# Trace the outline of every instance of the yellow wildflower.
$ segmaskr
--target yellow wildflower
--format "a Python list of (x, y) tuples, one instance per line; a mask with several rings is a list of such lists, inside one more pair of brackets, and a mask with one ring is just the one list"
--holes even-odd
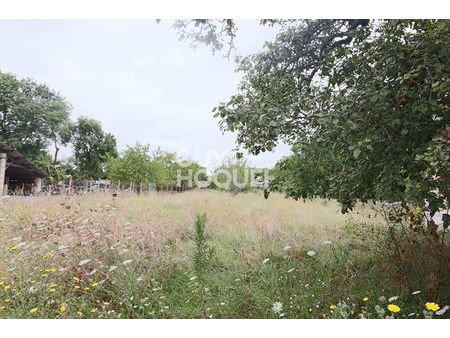
[(46, 272), (47, 272), (51, 271), (48, 269), (43, 270)]
[(10, 302), (10, 299), (5, 299), (5, 302), (8, 303)]
[(6, 291), (12, 287), (8, 285), (4, 287), (5, 292)]
[(15, 247), (14, 245), (11, 249), (10, 247), (10, 251), (13, 251), (17, 249), (16, 245)]
[(36, 280), (32, 280), (31, 283), (36, 283)]
[(106, 305), (109, 305), (109, 302), (105, 302), (102, 304)]
[(92, 286), (94, 287), (98, 285), (98, 283), (93, 283)]
[(79, 281), (79, 278), (75, 277), (72, 278), (76, 281)]
[(18, 296), (22, 293), (20, 292), (19, 292), (15, 295)]
[(427, 302), (425, 305), (427, 309), (427, 310), (436, 311), (440, 309), (440, 306), (437, 304), (433, 302)]
[(388, 308), (388, 310), (394, 313), (396, 313), (400, 311), (400, 307), (394, 304), (389, 304), (387, 308)]
[(45, 256), (44, 254), (43, 258), (47, 258), (46, 254)]
[(30, 313), (35, 313), (37, 310), (37, 308), (32, 308), (31, 310), (30, 308)]
[(56, 270), (57, 269), (53, 268), (49, 270), (51, 270), (51, 272), (55, 272)]
[(48, 252), (47, 255), (50, 256), (51, 254), (51, 252)]
[(98, 309), (93, 309), (89, 311), (92, 313), (96, 312), (96, 310)]
[(51, 288), (53, 289), (50, 289), (50, 292), (55, 292), (55, 289)]
[(363, 300), (365, 302), (369, 301), (368, 300), (368, 297), (364, 297)]
[(43, 274), (42, 277), (47, 277), (49, 275), (47, 274)]
[(1, 277), (0, 279), (2, 280), (6, 280), (6, 278), (5, 277)]
[(0, 309), (1, 310), (5, 309), (5, 306), (1, 306)]
[(65, 306), (61, 306), (60, 309), (61, 312), (65, 312), (66, 310)]
[(81, 287), (77, 285), (74, 286), (75, 289), (79, 289)]
[(77, 312), (78, 315), (82, 315), (82, 312), (80, 311)]
[(0, 286), (2, 286), (4, 283), (5, 282), (0, 282)]
[(336, 305), (331, 305), (330, 308), (332, 310), (334, 310), (336, 307)]
[(56, 284), (53, 284), (49, 287), (53, 288), (57, 286)]
[(89, 287), (85, 287), (84, 290), (86, 290), (86, 291), (90, 289)]

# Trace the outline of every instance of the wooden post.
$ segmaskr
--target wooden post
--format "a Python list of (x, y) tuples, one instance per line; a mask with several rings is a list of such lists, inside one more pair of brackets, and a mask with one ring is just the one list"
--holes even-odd
[(68, 190), (68, 195), (71, 195), (72, 183), (72, 175), (68, 175), (69, 181), (68, 188), (67, 192)]
[(121, 184), (120, 180), (118, 180), (118, 184), (117, 189), (118, 193), (120, 190), (120, 184)]
[(0, 197), (1, 197), (5, 194), (6, 196), (7, 192), (4, 192), (5, 181), (6, 173), (6, 153), (0, 153)]
[(40, 178), (36, 178), (34, 182), (34, 194), (38, 195), (38, 193), (39, 195), (42, 189), (42, 179)]
[(90, 177), (90, 182), (89, 191), (92, 191), (93, 187), (93, 179), (94, 178)]

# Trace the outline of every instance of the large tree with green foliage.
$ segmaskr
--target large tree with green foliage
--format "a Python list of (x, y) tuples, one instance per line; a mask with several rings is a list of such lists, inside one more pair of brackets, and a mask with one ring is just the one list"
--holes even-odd
[[(47, 151), (50, 142), (54, 142), (57, 149), (59, 143), (66, 144), (70, 138), (66, 127), (71, 108), (64, 98), (44, 84), (40, 84), (29, 78), (21, 79), (12, 74), (0, 72), (0, 141), (16, 149), (39, 165), (44, 167), (51, 162), (51, 158)], [(57, 156), (56, 150), (54, 159), (56, 162)]]
[(109, 133), (105, 133), (100, 122), (86, 117), (79, 117), (76, 124), (75, 123), (72, 129), (72, 141), (75, 152), (75, 161), (81, 178), (103, 178), (105, 175), (104, 165), (108, 157), (117, 157), (116, 141), (115, 137)]
[[(358, 200), (363, 201), (386, 199), (410, 202), (423, 207), (427, 199), (432, 214), (439, 209), (447, 209), (449, 197), (448, 168), (449, 151), (447, 130), (449, 125), (449, 70), (450, 22), (446, 20), (308, 20), (304, 21), (266, 21), (262, 23), (280, 24), (280, 30), (274, 42), (266, 42), (263, 52), (237, 59), (238, 69), (244, 76), (237, 93), (214, 109), (223, 130), (237, 132), (237, 143), (254, 154), (273, 149), (281, 140), (294, 147), (294, 157), (284, 162), (285, 176), (289, 176), (289, 195), (296, 198), (326, 193), (340, 201), (344, 212), (352, 208)], [(232, 34), (224, 30), (221, 35), (230, 38)], [(439, 194), (431, 192), (439, 187)], [(441, 145), (442, 138), (446, 146)]]

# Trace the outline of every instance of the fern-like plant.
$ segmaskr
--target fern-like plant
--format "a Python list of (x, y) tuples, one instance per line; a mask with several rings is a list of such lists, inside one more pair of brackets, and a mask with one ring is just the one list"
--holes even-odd
[(206, 222), (207, 221), (206, 214), (196, 215), (195, 228), (195, 234), (194, 238), (195, 246), (193, 254), (193, 268), (196, 275), (197, 282), (195, 283), (199, 296), (199, 302), (201, 309), (202, 314), (206, 316), (204, 301), (205, 292), (207, 289), (205, 285), (205, 272), (210, 268), (210, 264), (215, 252), (214, 247), (210, 247), (206, 242), (205, 232)]

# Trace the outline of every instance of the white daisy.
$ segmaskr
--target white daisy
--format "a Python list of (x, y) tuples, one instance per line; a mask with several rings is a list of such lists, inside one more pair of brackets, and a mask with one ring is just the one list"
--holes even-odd
[(277, 301), (277, 302), (274, 303), (272, 307), (272, 311), (276, 313), (280, 313), (282, 310), (283, 303), (282, 305), (282, 303)]
[(310, 251), (309, 252), (308, 250), (307, 255), (312, 257), (313, 256), (317, 253), (316, 252), (312, 250)]

